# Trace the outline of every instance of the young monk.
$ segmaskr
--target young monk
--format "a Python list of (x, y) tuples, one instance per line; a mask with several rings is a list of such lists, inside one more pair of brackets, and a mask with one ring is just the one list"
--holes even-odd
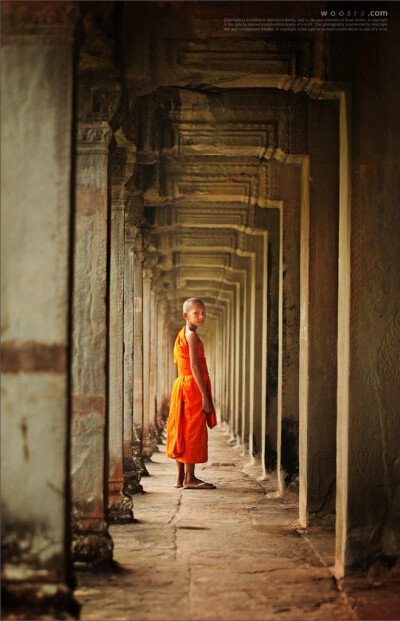
[(198, 327), (204, 324), (206, 317), (206, 311), (203, 302), (196, 298), (190, 298), (183, 303), (183, 317), (186, 323), (177, 336), (174, 347), (174, 361), (178, 367), (178, 377), (174, 382), (171, 395), (170, 408), (167, 426), (167, 456), (176, 459), (178, 474), (175, 487), (187, 489), (216, 489), (215, 485), (202, 481), (195, 476), (195, 464), (207, 462), (208, 456), (208, 444), (207, 425), (211, 428), (217, 424), (216, 416), (211, 393), (211, 387), (205, 358), (203, 345), (196, 332)]

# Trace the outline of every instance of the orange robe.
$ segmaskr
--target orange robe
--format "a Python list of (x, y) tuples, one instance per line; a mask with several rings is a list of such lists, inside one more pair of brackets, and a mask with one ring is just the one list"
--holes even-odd
[[(215, 411), (213, 403), (211, 413), (207, 415), (203, 411), (201, 393), (191, 371), (190, 362), (189, 347), (185, 337), (185, 326), (178, 333), (174, 347), (174, 361), (178, 367), (178, 376), (173, 385), (171, 394), (170, 407), (167, 425), (167, 445), (166, 452), (167, 456), (184, 463), (205, 463), (208, 459), (208, 444), (207, 425), (211, 428), (217, 424)], [(199, 339), (198, 348), (198, 358), (203, 380), (212, 402), (211, 386), (202, 343)]]

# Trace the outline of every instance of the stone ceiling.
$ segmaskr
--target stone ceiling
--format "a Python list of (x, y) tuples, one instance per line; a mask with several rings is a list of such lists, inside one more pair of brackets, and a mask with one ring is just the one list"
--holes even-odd
[[(264, 17), (268, 5), (268, 18), (282, 15), (282, 3), (242, 3), (172, 2), (164, 3), (126, 2), (119, 18), (123, 34), (123, 43), (117, 52), (121, 56), (128, 91), (131, 123), (125, 132), (134, 136), (137, 147), (135, 184), (143, 192), (145, 216), (151, 224), (151, 245), (153, 256), (147, 262), (154, 285), (167, 305), (169, 316), (174, 317), (182, 301), (189, 296), (203, 297), (214, 320), (227, 303), (227, 293), (235, 288), (241, 277), (241, 271), (254, 269), (242, 263), (268, 251), (257, 241), (266, 228), (257, 226), (257, 211), (272, 206), (271, 199), (279, 200), (272, 161), (284, 162), (289, 155), (301, 155), (308, 152), (307, 118), (308, 114), (308, 98), (318, 96), (324, 85), (324, 33), (228, 33), (224, 25), (226, 17), (255, 17)], [(316, 9), (325, 3), (310, 3)], [(174, 328), (181, 323), (178, 315)]]
[(250, 266), (239, 266), (241, 258), (264, 251), (257, 244), (257, 236), (263, 229), (257, 230), (255, 211), (269, 206), (276, 182), (271, 177), (270, 161), (284, 159), (288, 153), (305, 153), (307, 149), (307, 96), (273, 89), (243, 89), (200, 91), (187, 88), (160, 87), (155, 93), (140, 98), (139, 108), (147, 122), (140, 138), (137, 156), (139, 181), (144, 191), (145, 211), (152, 223), (152, 242), (158, 253), (157, 272), (158, 286), (167, 296), (171, 309), (170, 314), (188, 296), (203, 297), (215, 320), (219, 311), (211, 312), (212, 308), (226, 305), (226, 290), (232, 290), (240, 277), (240, 270), (252, 271)]

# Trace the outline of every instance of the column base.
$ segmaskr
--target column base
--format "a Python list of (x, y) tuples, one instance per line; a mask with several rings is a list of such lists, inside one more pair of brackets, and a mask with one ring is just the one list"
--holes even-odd
[(130, 523), (134, 522), (133, 505), (132, 500), (128, 494), (120, 492), (122, 493), (109, 494), (108, 521), (110, 523)]
[(143, 441), (142, 453), (142, 457), (144, 461), (150, 461), (152, 456), (154, 452), (151, 445), (152, 440), (151, 442), (150, 431), (149, 434)]
[(160, 452), (159, 446), (158, 446), (161, 442), (162, 430), (159, 429), (157, 425), (155, 425), (150, 428), (150, 447), (153, 452)]
[(143, 487), (140, 483), (141, 476), (135, 471), (125, 471), (123, 477), (124, 475), (124, 492), (128, 495), (140, 493), (144, 493)]
[(146, 460), (145, 452), (145, 448), (144, 444), (140, 443), (132, 443), (132, 460), (134, 464), (134, 467), (140, 475), (140, 479), (143, 476), (150, 476), (148, 471), (145, 465), (145, 458)]
[(150, 450), (153, 452), (151, 453), (160, 452), (159, 449), (158, 445), (159, 443), (157, 439), (155, 437), (150, 440)]
[(71, 553), (72, 559), (75, 565), (80, 565), (92, 567), (100, 567), (112, 565), (113, 555), (113, 542), (111, 537), (108, 532), (105, 522), (101, 528), (89, 530), (82, 528), (72, 526), (72, 536)]
[[(142, 464), (142, 477), (146, 477), (151, 475), (150, 474), (147, 469), (145, 463), (145, 459), (143, 455)], [(150, 457), (146, 459), (148, 460), (146, 461), (150, 461)]]
[(41, 620), (42, 619), (62, 619), (71, 620), (79, 618), (80, 605), (74, 598), (71, 590), (67, 585), (60, 583), (43, 582), (39, 583), (17, 583), (10, 581), (2, 580), (2, 619), (6, 620), (31, 619)]

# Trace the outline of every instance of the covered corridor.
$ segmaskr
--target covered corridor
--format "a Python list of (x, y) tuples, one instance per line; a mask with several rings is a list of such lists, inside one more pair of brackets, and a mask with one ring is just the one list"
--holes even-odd
[[(230, 464), (240, 457), (258, 477), (250, 479), (223, 465), (212, 471), (221, 483), (213, 497), (233, 504), (236, 487), (256, 496), (235, 515), (231, 509), (218, 540), (240, 540), (246, 529), (256, 557), (280, 563), (267, 552), (297, 541), (299, 559), (307, 559), (330, 597), (334, 582), (296, 530), (330, 534), (330, 566), (339, 587), (352, 575), (381, 575), (391, 583), (400, 569), (399, 283), (398, 134), (399, 4), (390, 1), (385, 26), (367, 17), (365, 29), (351, 34), (330, 29), (232, 31), (225, 20), (309, 19), (332, 6), (330, 2), (2, 1), (2, 253), (2, 580), (5, 619), (80, 618), (75, 572), (111, 569), (125, 537), (145, 535), (139, 512), (152, 511), (168, 533), (189, 507), (190, 498), (168, 489), (165, 508), (149, 504), (142, 490), (165, 481), (165, 475), (147, 477), (158, 460), (176, 369), (172, 359), (173, 340), (182, 324), (182, 302), (193, 295), (205, 301), (208, 318), (202, 331), (219, 423), (215, 438), (228, 437), (233, 455), (213, 461)], [(252, 573), (258, 602), (265, 602), (265, 614), (290, 615), (297, 587), (289, 581), (272, 605), (261, 574)], [(308, 618), (326, 618), (322, 603), (304, 604)], [(233, 602), (222, 604), (235, 614), (234, 576), (223, 576)], [(170, 502), (182, 501), (169, 526), (161, 522)], [(200, 577), (190, 584), (184, 565), (182, 585), (196, 584), (194, 607), (204, 585)], [(176, 528), (177, 536), (200, 537), (207, 531)], [(205, 511), (213, 496), (192, 497)], [(344, 619), (347, 602), (339, 598), (333, 604)], [(161, 536), (151, 540), (158, 567)], [(221, 508), (210, 506), (209, 520), (219, 520)], [(98, 579), (88, 573), (80, 577), (83, 586)], [(92, 605), (80, 586), (88, 612)]]

